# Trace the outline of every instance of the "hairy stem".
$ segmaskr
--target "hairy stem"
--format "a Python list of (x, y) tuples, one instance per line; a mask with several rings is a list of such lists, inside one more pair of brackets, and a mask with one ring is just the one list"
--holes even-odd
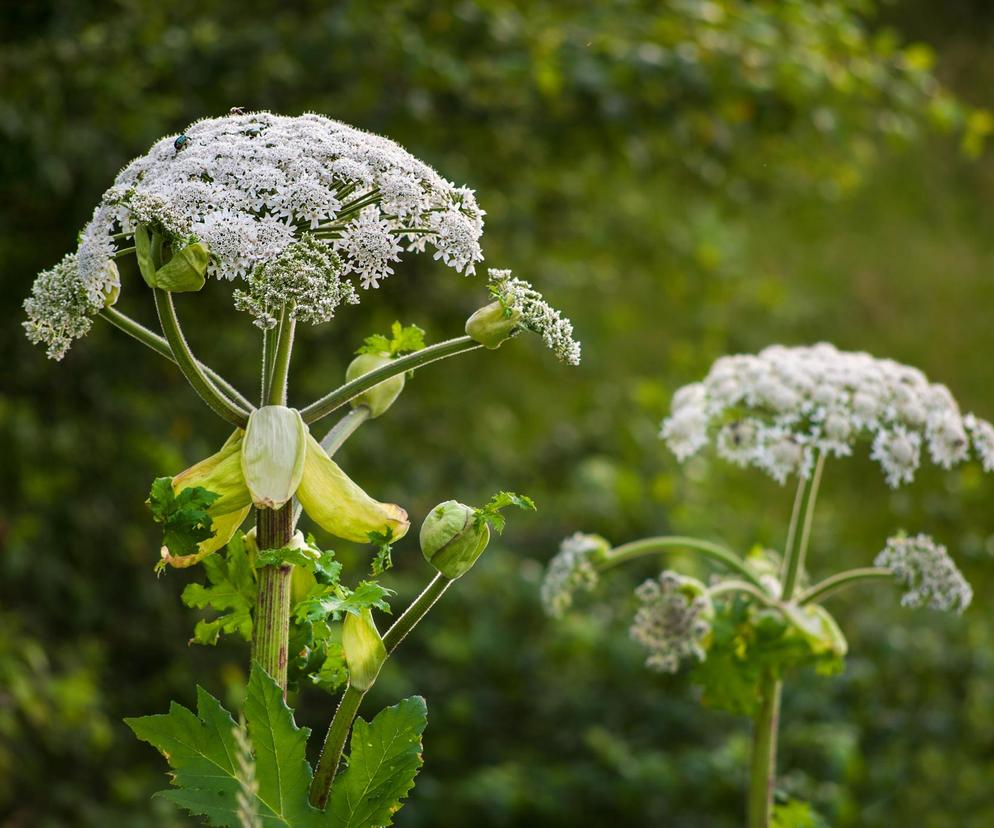
[(318, 421), (363, 392), (392, 377), (442, 359), (482, 347), (467, 335), (444, 341), (398, 358), (341, 386), (327, 395), (305, 407), (300, 412), (305, 422), (309, 424)]
[(180, 327), (171, 295), (159, 288), (153, 288), (155, 303), (164, 335), (172, 352), (177, 365), (187, 380), (208, 406), (224, 419), (239, 428), (244, 428), (247, 422), (248, 411), (243, 410), (224, 395), (203, 371), (188, 345)]
[[(258, 570), (258, 593), (253, 626), (252, 658), (286, 691), (289, 638), (289, 621), (291, 606), (291, 566), (285, 564), (277, 566), (264, 566)], [(291, 541), (292, 530), (290, 505), (286, 505), (279, 509), (258, 509), (257, 514), (257, 540), (260, 550), (284, 548)]]
[[(323, 809), (327, 803), (346, 743), (365, 691), (358, 690), (350, 685), (345, 691), (328, 730), (310, 789), (310, 801), (316, 807)], [(382, 640), (389, 656), (454, 582), (439, 573), (386, 632)]]
[(754, 719), (754, 727), (748, 798), (748, 828), (769, 828), (772, 815), (776, 768), (777, 737), (778, 731), (782, 682), (768, 675), (761, 681), (761, 706)]
[[(101, 310), (100, 315), (120, 330), (132, 337), (175, 364), (177, 361), (166, 339), (160, 336), (116, 309), (109, 307)], [(254, 406), (232, 385), (219, 374), (198, 360), (197, 363), (200, 368), (234, 404), (243, 408), (247, 411), (251, 411)]]
[(287, 384), (294, 337), (296, 320), (291, 314), (291, 309), (288, 305), (284, 305), (279, 326), (278, 342), (274, 351), (267, 401), (269, 405), (285, 405), (287, 397)]
[(893, 572), (890, 568), (876, 567), (865, 567), (844, 571), (827, 578), (801, 593), (797, 600), (798, 605), (803, 605), (821, 601), (840, 591), (852, 585), (872, 581), (888, 580), (893, 578)]
[(681, 536), (657, 536), (632, 542), (616, 547), (609, 552), (605, 558), (597, 564), (597, 568), (602, 571), (638, 558), (678, 548), (695, 551), (737, 573), (754, 586), (765, 592), (759, 579), (732, 550), (719, 544), (691, 537)]

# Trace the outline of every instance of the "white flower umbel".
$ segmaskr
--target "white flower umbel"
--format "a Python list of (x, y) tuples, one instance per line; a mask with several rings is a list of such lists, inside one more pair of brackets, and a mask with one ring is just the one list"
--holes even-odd
[(234, 294), (235, 307), (251, 314), (255, 319), (254, 324), (263, 329), (271, 329), (276, 326), (282, 307), (286, 305), (292, 318), (316, 324), (330, 320), (341, 303), (356, 304), (359, 298), (352, 283), (339, 277), (343, 269), (342, 260), (327, 243), (306, 234), (301, 240), (291, 245), (276, 258), (258, 266), (249, 278), (248, 290), (236, 290)]
[(894, 575), (907, 589), (901, 600), (902, 605), (915, 608), (925, 608), (962, 613), (971, 603), (973, 594), (972, 589), (949, 555), (945, 547), (936, 543), (932, 538), (923, 533), (913, 537), (893, 537), (888, 539), (885, 549), (878, 554), (874, 562), (875, 566), (892, 569)]
[(541, 588), (541, 600), (546, 613), (553, 617), (561, 617), (572, 606), (575, 593), (582, 591), (591, 592), (599, 581), (596, 565), (610, 548), (606, 539), (578, 532), (562, 541), (559, 552), (550, 560)]
[(489, 287), (492, 294), (506, 309), (520, 314), (520, 327), (542, 336), (547, 347), (563, 362), (575, 366), (580, 362), (581, 343), (573, 338), (573, 327), (571, 322), (546, 302), (541, 293), (535, 290), (529, 282), (512, 277), (510, 270), (489, 269)]
[(76, 254), (69, 254), (56, 266), (39, 274), (34, 283), (31, 296), (23, 302), (28, 319), (23, 324), (30, 342), (47, 345), (47, 356), (52, 359), (61, 360), (74, 340), (85, 335), (92, 325), (92, 319), (104, 306), (108, 297), (119, 285), (117, 270), (112, 261), (106, 262), (102, 271), (88, 284), (78, 277)]
[(681, 462), (714, 440), (719, 455), (735, 464), (760, 468), (781, 483), (792, 474), (809, 475), (817, 451), (836, 456), (850, 455), (859, 442), (871, 445), (870, 456), (880, 464), (891, 487), (910, 482), (920, 464), (924, 447), (931, 461), (947, 469), (969, 457), (971, 442), (986, 471), (994, 471), (994, 426), (971, 415), (962, 416), (954, 398), (944, 386), (930, 383), (920, 370), (861, 352), (843, 352), (826, 343), (808, 347), (772, 346), (755, 355), (734, 355), (717, 360), (704, 380), (681, 388), (673, 397), (671, 415), (663, 422), (661, 435)]
[(630, 629), (631, 637), (649, 651), (645, 664), (656, 671), (676, 673), (683, 658), (705, 659), (703, 641), (710, 632), (713, 607), (704, 587), (700, 582), (671, 571), (665, 571), (656, 579), (647, 580), (636, 589), (636, 595), (641, 603)]
[(130, 232), (138, 222), (147, 224), (171, 238), (195, 237), (211, 250), (210, 274), (223, 278), (248, 277), (257, 265), (278, 257), (306, 231), (327, 237), (341, 254), (345, 274), (356, 272), (367, 287), (392, 272), (388, 262), (397, 262), (405, 240), (415, 250), (431, 245), (442, 260), (457, 270), (471, 273), (482, 257), (479, 245), (484, 215), (471, 190), (456, 187), (392, 141), (313, 113), (293, 118), (260, 112), (200, 120), (188, 127), (183, 135), (163, 138), (119, 173), (84, 232), (80, 249), (80, 269), (83, 274), (109, 255), (115, 233)]

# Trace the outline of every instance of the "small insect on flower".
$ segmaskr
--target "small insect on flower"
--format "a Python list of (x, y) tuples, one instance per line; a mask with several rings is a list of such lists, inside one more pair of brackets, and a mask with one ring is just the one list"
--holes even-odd
[(875, 566), (891, 569), (895, 578), (908, 589), (901, 599), (902, 606), (962, 613), (972, 601), (973, 590), (948, 553), (945, 546), (939, 545), (928, 535), (920, 534), (913, 537), (896, 536), (888, 539), (885, 549), (878, 554), (874, 562)]
[(229, 115), (236, 116), (245, 115), (246, 113), (245, 108), (238, 106), (234, 106), (229, 109)]
[(190, 137), (185, 134), (181, 134), (177, 136), (173, 143), (174, 149), (178, 153), (188, 145), (190, 141)]
[(604, 559), (611, 548), (610, 543), (601, 536), (578, 532), (562, 541), (559, 551), (549, 563), (541, 588), (541, 600), (546, 613), (552, 617), (562, 617), (573, 604), (575, 594), (581, 591), (590, 592), (596, 588), (599, 578), (596, 565)]
[(681, 462), (714, 440), (719, 456), (738, 465), (759, 468), (782, 484), (791, 475), (809, 476), (817, 455), (850, 456), (860, 442), (871, 445), (870, 457), (879, 463), (891, 488), (911, 482), (926, 450), (933, 463), (947, 469), (969, 458), (971, 445), (988, 472), (994, 470), (994, 426), (971, 415), (962, 416), (956, 401), (944, 386), (932, 383), (917, 369), (861, 352), (844, 352), (827, 343), (806, 347), (770, 346), (756, 355), (727, 356), (717, 360), (704, 380), (681, 388), (674, 396), (670, 416), (662, 423), (661, 436)]
[(637, 588), (635, 594), (641, 603), (630, 629), (631, 637), (650, 651), (645, 664), (651, 669), (663, 672), (675, 673), (683, 659), (692, 657), (702, 661), (705, 657), (704, 643), (710, 632), (714, 609), (704, 584), (697, 580), (671, 571), (664, 571), (655, 579), (647, 580)]

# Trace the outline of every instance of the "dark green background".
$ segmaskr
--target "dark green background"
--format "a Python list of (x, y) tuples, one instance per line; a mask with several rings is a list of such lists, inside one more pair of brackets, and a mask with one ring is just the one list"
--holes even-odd
[[(102, 323), (58, 365), (22, 338), (20, 305), (36, 272), (61, 258), (118, 168), (160, 136), (235, 105), (294, 114), (311, 109), (394, 138), (457, 182), (474, 186), (487, 213), (487, 262), (537, 282), (573, 319), (585, 350), (580, 369), (560, 367), (534, 338), (422, 371), (387, 416), (363, 429), (341, 454), (343, 465), (376, 496), (404, 504), (418, 523), (435, 502), (451, 497), (478, 503), (500, 487), (532, 494), (540, 513), (513, 517), (506, 534), (406, 643), (367, 702), (366, 714), (415, 691), (429, 698), (425, 770), (396, 824), (410, 828), (607, 825), (739, 826), (748, 723), (699, 707), (686, 680), (648, 674), (627, 634), (632, 586), (652, 565), (613, 577), (598, 604), (554, 625), (536, 604), (541, 568), (564, 534), (580, 527), (621, 541), (651, 532), (692, 532), (738, 545), (781, 544), (791, 493), (763, 479), (705, 460), (681, 469), (655, 437), (671, 393), (725, 352), (824, 339), (912, 363), (951, 387), (964, 407), (994, 418), (992, 162), (972, 145), (986, 121), (963, 104), (991, 106), (994, 15), (983, 2), (788, 2), (784, 3), (518, 2), (63, 2), (5, 4), (0, 30), (0, 826), (177, 826), (191, 823), (149, 795), (166, 783), (164, 762), (120, 723), (124, 716), (163, 711), (172, 698), (191, 703), (196, 682), (232, 702), (245, 675), (246, 648), (236, 641), (211, 649), (186, 647), (196, 616), (178, 601), (190, 573), (153, 574), (158, 535), (143, 504), (150, 481), (212, 452), (226, 436), (171, 366)], [(892, 494), (866, 457), (829, 465), (810, 563), (817, 573), (869, 561), (893, 530), (930, 531), (948, 545), (976, 587), (976, 603), (962, 619), (904, 611), (886, 590), (834, 602), (854, 652), (840, 680), (798, 675), (786, 689), (782, 787), (813, 801), (834, 826), (987, 828), (994, 824), (993, 484), (972, 464), (949, 474), (926, 469), (912, 486)], [(481, 285), (421, 256), (331, 325), (301, 331), (290, 397), (302, 404), (337, 383), (360, 338), (398, 318), (446, 338), (484, 298)], [(230, 309), (230, 286), (216, 284), (179, 306), (197, 353), (247, 390), (256, 382), (258, 340), (247, 319)], [(406, 598), (428, 577), (413, 535), (398, 546), (388, 583)], [(312, 691), (297, 700), (300, 719), (323, 733), (335, 700)], [(150, 303), (129, 270), (121, 307), (151, 322)], [(893, 45), (922, 40), (935, 46), (934, 68), (921, 48), (902, 53)]]

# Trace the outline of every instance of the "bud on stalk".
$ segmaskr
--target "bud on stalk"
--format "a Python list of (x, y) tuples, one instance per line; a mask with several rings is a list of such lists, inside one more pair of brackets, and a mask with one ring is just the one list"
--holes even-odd
[(422, 525), (419, 538), (424, 558), (447, 578), (454, 580), (469, 571), (486, 548), (490, 539), (490, 529), (486, 522), (478, 519), (477, 510), (453, 500), (449, 500), (438, 505), (428, 515)]
[(350, 685), (359, 691), (366, 691), (373, 685), (387, 657), (386, 648), (373, 620), (371, 610), (364, 607), (359, 615), (347, 614), (343, 623), (342, 645), (350, 677)]
[[(405, 386), (405, 375), (401, 373), (381, 382), (352, 399), (351, 404), (353, 408), (364, 405), (368, 407), (372, 418), (378, 417), (391, 407)], [(347, 368), (346, 380), (351, 381), (392, 362), (392, 357), (384, 353), (363, 353), (354, 359)]]
[(498, 300), (479, 309), (472, 314), (467, 321), (465, 327), (466, 334), (489, 349), (496, 349), (513, 334), (518, 325), (521, 318), (521, 311), (515, 308), (507, 307)]

